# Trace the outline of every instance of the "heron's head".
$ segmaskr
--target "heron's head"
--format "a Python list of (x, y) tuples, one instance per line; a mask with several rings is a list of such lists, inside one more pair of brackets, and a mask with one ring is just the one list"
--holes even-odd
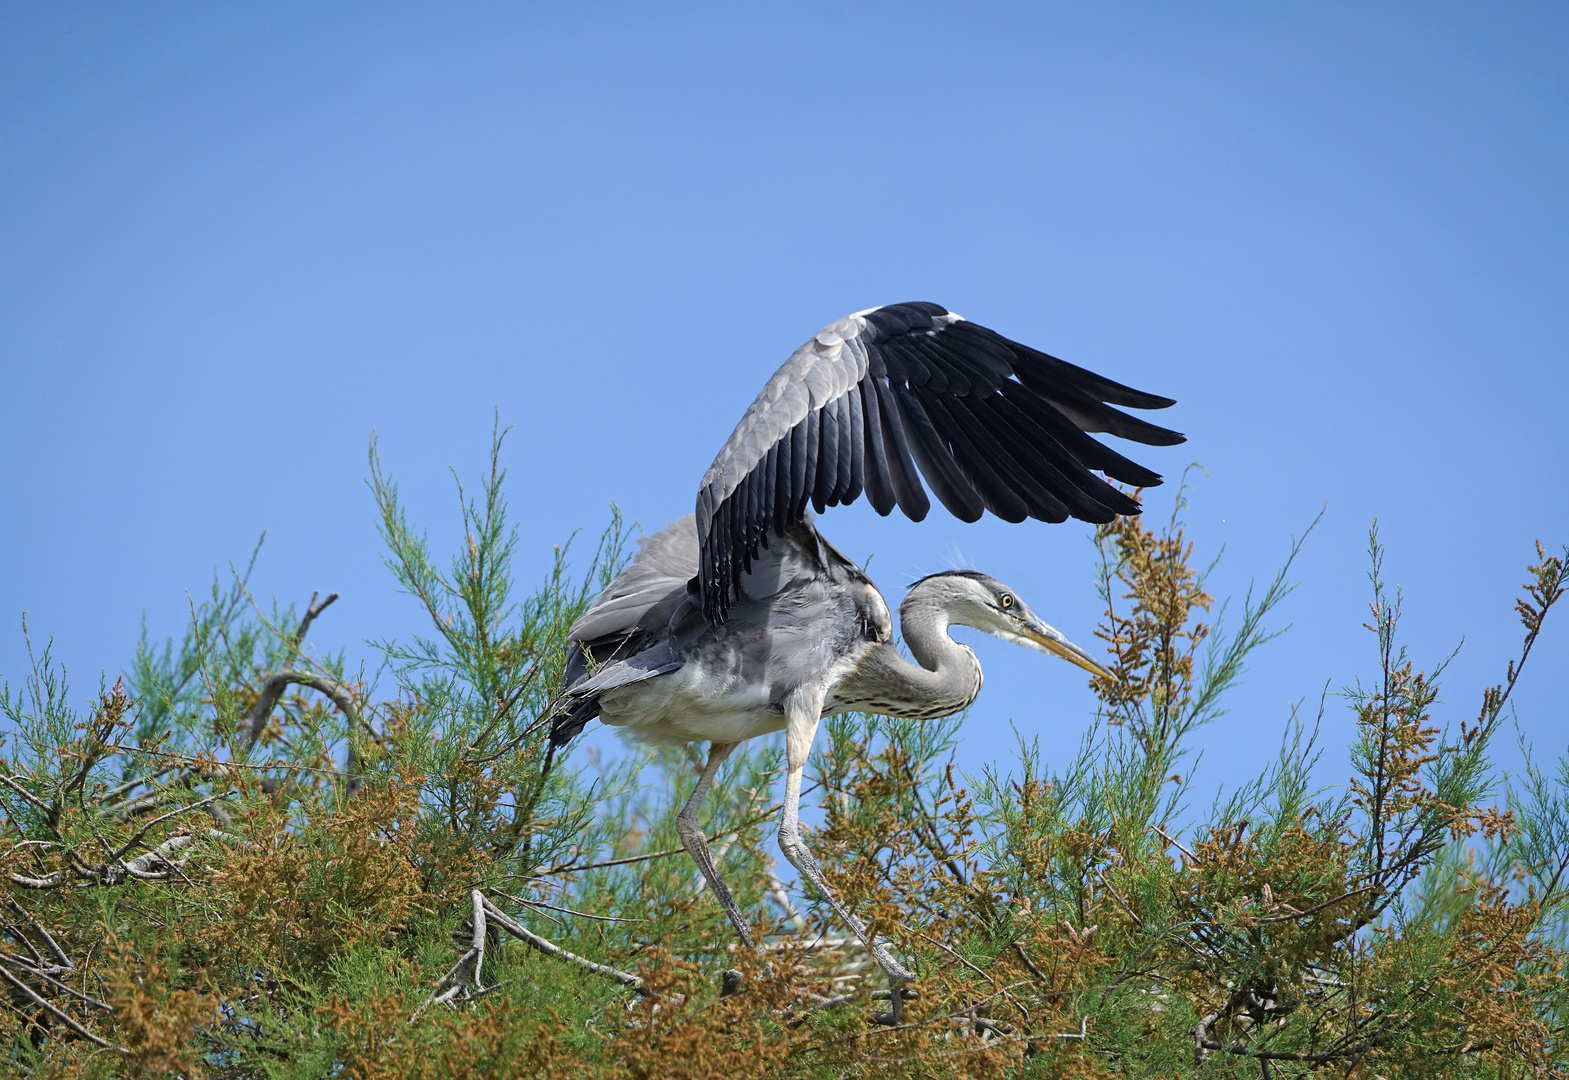
[(901, 609), (901, 619), (908, 619), (912, 602), (917, 606), (931, 605), (945, 614), (949, 623), (969, 626), (1005, 640), (1062, 658), (1103, 678), (1111, 679), (1112, 675), (1086, 651), (1035, 615), (1013, 590), (990, 576), (976, 571), (957, 570), (931, 575), (914, 583)]

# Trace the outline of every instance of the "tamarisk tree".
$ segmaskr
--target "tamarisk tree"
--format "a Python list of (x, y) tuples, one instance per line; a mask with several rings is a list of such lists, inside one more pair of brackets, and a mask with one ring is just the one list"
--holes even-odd
[(371, 477), (390, 573), (428, 619), (424, 635), (375, 643), (376, 675), (310, 646), (337, 595), (313, 596), (302, 610), (256, 603), (246, 569), (214, 584), (177, 642), (142, 642), (128, 671), (80, 710), (48, 648), (0, 698), (0, 1053), (8, 1076), (533, 1077), (1563, 1076), (1569, 1068), (1565, 916), (1569, 909), (1569, 757), (1504, 776), (1490, 759), (1518, 679), (1564, 589), (1564, 557), (1537, 549), (1516, 607), (1524, 630), (1519, 654), (1472, 712), (1441, 713), (1438, 671), (1420, 672), (1400, 647), (1400, 600), (1371, 536), (1370, 668), (1339, 695), (1354, 720), (1350, 778), (1324, 786), (1317, 720), (1283, 717), (1280, 753), (1205, 813), (1184, 803), (1196, 748), (1290, 591), (1290, 568), (1244, 600), (1227, 628), (1180, 520), (1121, 519), (1094, 532), (1110, 682), (1077, 750), (1054, 760), (1029, 736), (1012, 759), (965, 776), (953, 760), (959, 723), (832, 718), (811, 781), (820, 821), (813, 844), (828, 878), (916, 968), (920, 979), (896, 1012), (875, 966), (821, 900), (781, 877), (769, 841), (781, 751), (764, 740), (727, 761), (706, 823), (711, 846), (757, 929), (758, 949), (741, 949), (683, 850), (674, 822), (693, 785), (696, 748), (584, 755), (541, 771), (570, 622), (623, 564), (628, 530), (618, 516), (584, 559), (561, 547), (538, 588), (517, 588), (499, 434), (477, 493), (464, 495), (453, 556), (438, 562), (372, 450)]

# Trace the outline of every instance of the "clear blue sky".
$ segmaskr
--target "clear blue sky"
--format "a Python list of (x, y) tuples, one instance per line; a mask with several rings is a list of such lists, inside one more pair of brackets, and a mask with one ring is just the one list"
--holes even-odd
[[(1282, 610), (1295, 629), (1259, 657), (1229, 716), (1204, 733), (1206, 785), (1255, 770), (1274, 749), (1290, 702), (1371, 672), (1364, 548), (1369, 521), (1380, 519), (1417, 660), (1431, 663), (1468, 639), (1447, 680), (1445, 719), (1468, 718), (1519, 642), (1511, 603), (1533, 540), (1569, 540), (1564, 409), (1569, 398), (1569, 10), (1560, 4), (503, 5), (6, 4), (0, 20), (0, 678), (25, 675), (20, 614), (69, 668), (81, 699), (129, 661), (142, 618), (156, 637), (179, 632), (193, 592), (269, 532), (255, 581), (260, 596), (344, 595), (311, 634), (318, 646), (367, 655), (366, 639), (410, 633), (419, 614), (381, 566), (364, 456), (373, 429), (413, 511), (444, 550), (457, 538), (449, 465), (476, 479), (495, 408), (516, 429), (507, 447), (525, 579), (543, 574), (553, 543), (603, 524), (611, 501), (651, 528), (689, 510), (700, 474), (766, 376), (812, 331), (853, 309), (922, 298), (1180, 404), (1165, 415), (1191, 442), (1136, 455), (1172, 476), (1202, 461), (1189, 522), (1202, 557), (1227, 547), (1215, 585), (1232, 593), (1270, 572), (1324, 503), (1329, 510), (1297, 566), (1303, 587)], [(884, 522), (862, 506), (832, 513), (823, 528), (896, 597), (913, 577), (960, 560), (999, 576), (1072, 637), (1089, 643), (1096, 615), (1085, 526)], [(988, 678), (962, 751), (969, 767), (1007, 752), (1009, 718), (1068, 752), (1092, 705), (1079, 671), (987, 639), (977, 644)], [(1517, 696), (1524, 728), (1552, 755), (1569, 742), (1569, 610), (1550, 625)], [(1332, 700), (1325, 735), (1338, 748), (1351, 724)]]

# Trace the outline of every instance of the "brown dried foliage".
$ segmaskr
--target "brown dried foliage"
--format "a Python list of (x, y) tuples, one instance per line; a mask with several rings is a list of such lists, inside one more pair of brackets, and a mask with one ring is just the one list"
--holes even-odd
[[(651, 798), (611, 777), (538, 779), (546, 685), (575, 602), (557, 578), (518, 628), (500, 625), (506, 591), (489, 578), (506, 546), (487, 509), (473, 514), (457, 571), (444, 579), (424, 563), (420, 542), (397, 536), (408, 579), (456, 658), (440, 668), (430, 651), (407, 654), (439, 669), (373, 709), (360, 682), (334, 681), (368, 717), (329, 730), (347, 706), (313, 690), (285, 696), (246, 753), (176, 747), (178, 736), (140, 722), (139, 703), (117, 684), (83, 722), (65, 721), (39, 675), (30, 758), (18, 751), (5, 764), (0, 1022), (11, 1065), (37, 1076), (346, 1077), (381, 1080), (461, 1075), (588, 1078), (1266, 1076), (1564, 1076), (1563, 868), (1550, 809), (1489, 806), (1486, 749), (1550, 607), (1563, 595), (1563, 560), (1539, 552), (1518, 607), (1526, 634), (1520, 657), (1453, 737), (1438, 714), (1437, 679), (1406, 660), (1395, 643), (1398, 603), (1375, 581), (1376, 679), (1351, 691), (1354, 777), (1337, 793), (1310, 792), (1311, 741), (1290, 740), (1273, 769), (1206, 820), (1183, 807), (1173, 772), (1250, 650), (1268, 638), (1262, 620), (1286, 590), (1278, 580), (1225, 636), (1181, 525), (1122, 520), (1097, 531), (1114, 684), (1099, 685), (1106, 722), (1079, 756), (1049, 769), (1027, 742), (1015, 770), (965, 777), (953, 765), (956, 724), (837, 719), (815, 766), (821, 825), (808, 840), (835, 889), (918, 970), (917, 994), (894, 1017), (887, 986), (861, 946), (812, 896), (765, 900), (772, 765), (742, 760), (714, 815), (715, 847), (763, 936), (759, 951), (742, 950), (673, 839), (681, 791)], [(230, 627), (227, 659), (204, 661), (201, 722), (228, 744), (280, 666), (297, 663), (306, 620), (270, 652)], [(741, 970), (741, 993), (720, 995), (721, 971)]]
[(390, 942), (416, 909), (429, 911), (442, 899), (425, 892), (421, 870), (429, 844), (419, 830), (419, 780), (406, 771), (360, 787), (354, 798), (323, 806), (301, 829), (292, 826), (289, 816), (270, 801), (260, 801), (237, 820), (239, 841), (214, 867), (202, 895), (203, 917), (195, 937), (219, 962), (289, 970), (324, 971), (335, 958), (361, 944)]

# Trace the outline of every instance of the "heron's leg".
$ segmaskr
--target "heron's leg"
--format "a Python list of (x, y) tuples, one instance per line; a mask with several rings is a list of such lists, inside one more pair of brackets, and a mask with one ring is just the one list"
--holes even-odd
[(711, 743), (707, 762), (701, 770), (694, 791), (676, 819), (677, 830), (685, 848), (694, 860), (713, 894), (723, 907), (736, 929), (744, 945), (750, 948), (754, 945), (750, 927), (720, 875), (710, 853), (705, 835), (698, 820), (698, 812), (715, 773), (737, 744), (736, 743)]
[(915, 975), (897, 961), (887, 947), (870, 934), (867, 924), (850, 912), (835, 895), (812, 855), (800, 837), (798, 813), (802, 780), (806, 761), (820, 718), (820, 702), (817, 708), (797, 710), (786, 708), (789, 715), (786, 732), (788, 768), (783, 813), (779, 834), (780, 848), (792, 865), (824, 898), (843, 922), (859, 936), (890, 980), (892, 1009), (897, 1017), (901, 1000), (901, 984), (915, 979)]

